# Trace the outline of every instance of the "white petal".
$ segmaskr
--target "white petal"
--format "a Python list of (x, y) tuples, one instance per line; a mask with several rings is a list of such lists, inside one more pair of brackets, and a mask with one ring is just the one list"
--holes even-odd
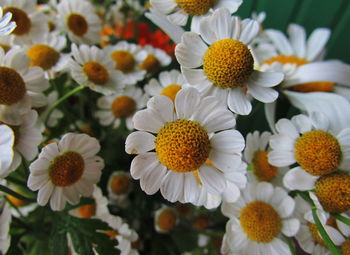
[(259, 23), (257, 21), (249, 19), (247, 19), (242, 22), (242, 30), (240, 35), (239, 40), (245, 44), (249, 44), (257, 35), (259, 31), (260, 27)]
[(254, 84), (254, 85), (250, 83), (250, 84), (247, 85), (248, 90), (247, 92), (252, 95), (255, 99), (264, 103), (269, 103), (273, 102), (277, 99), (278, 95), (278, 92), (275, 90), (271, 88), (267, 88)]
[(182, 200), (184, 187), (184, 179), (185, 175), (184, 174), (169, 170), (163, 180), (163, 183), (160, 189), (163, 196), (165, 198), (171, 202), (176, 202), (174, 201)]
[(139, 154), (144, 153), (151, 150), (155, 148), (155, 136), (149, 133), (140, 131), (136, 131), (136, 132), (131, 133), (127, 138), (125, 142), (125, 151), (129, 154)]
[(315, 185), (315, 182), (318, 178), (318, 176), (314, 176), (306, 172), (306, 171), (299, 167), (295, 167), (287, 172), (284, 177), (283, 179), (283, 183), (285, 187), (291, 190), (300, 190), (305, 191), (314, 189)]
[(133, 118), (134, 128), (142, 131), (146, 131), (154, 133), (158, 133), (159, 130), (164, 126), (164, 122), (161, 116), (160, 116), (150, 109), (147, 109), (136, 112)]
[(206, 164), (203, 164), (200, 168), (198, 172), (201, 180), (203, 184), (209, 192), (215, 195), (217, 194), (218, 195), (225, 191), (226, 186), (226, 182), (223, 173), (218, 170), (215, 168)]
[(176, 25), (182, 26), (186, 25), (189, 15), (183, 11), (181, 10), (179, 10), (167, 16), (168, 20), (172, 23)]
[(275, 126), (276, 118), (275, 120), (276, 108), (276, 103), (274, 102), (270, 103), (268, 103), (264, 104), (264, 109), (266, 118), (270, 128), (273, 133), (277, 133), (276, 128), (275, 130)]
[(175, 106), (178, 119), (190, 119), (194, 112), (198, 110), (198, 106), (200, 102), (200, 95), (198, 91), (196, 89), (192, 88), (182, 88), (177, 94), (175, 100)]
[(53, 191), (54, 187), (54, 185), (49, 181), (39, 190), (37, 200), (38, 204), (42, 206), (46, 205)]
[(245, 144), (244, 139), (240, 132), (236, 130), (226, 130), (221, 132), (214, 134), (210, 141), (212, 148), (216, 150), (217, 151), (225, 153), (232, 153), (236, 152), (241, 153), (244, 148)]
[(257, 184), (256, 191), (256, 199), (259, 200), (266, 202), (270, 202), (269, 201), (272, 196), (274, 192), (274, 188), (273, 187), (270, 183), (265, 182), (261, 182)]
[(307, 43), (307, 57), (306, 55), (307, 60), (312, 61), (319, 56), (321, 52), (325, 49), (325, 46), (331, 34), (331, 33), (330, 29), (326, 28), (317, 28), (319, 29), (315, 29), (309, 37)]
[(290, 24), (288, 27), (288, 32), (290, 36), (290, 42), (297, 56), (301, 58), (305, 58), (306, 56), (306, 36), (305, 29), (301, 26), (297, 24)]
[(232, 89), (229, 91), (228, 100), (228, 105), (229, 109), (238, 114), (243, 115), (247, 115), (251, 112), (252, 106), (249, 100), (243, 92), (241, 88), (235, 88), (237, 89)]
[(292, 197), (286, 196), (281, 202), (278, 206), (277, 208), (278, 214), (279, 212), (280, 217), (285, 218), (290, 217), (294, 210), (295, 206), (295, 202)]
[(168, 170), (167, 170), (165, 166), (159, 165), (159, 167), (153, 169), (149, 169), (151, 170), (146, 172), (145, 173), (140, 179), (140, 185), (142, 189), (146, 194), (151, 195), (152, 195), (158, 191), (161, 186), (163, 182), (163, 179)]
[(294, 54), (293, 49), (290, 44), (288, 40), (285, 35), (281, 32), (273, 29), (269, 29), (265, 31), (267, 35), (272, 41), (277, 48), (280, 54), (286, 55), (289, 56)]
[(209, 155), (209, 158), (212, 163), (219, 169), (224, 172), (231, 172), (237, 169), (240, 165), (242, 161), (241, 160), (241, 156), (240, 154), (226, 153), (217, 151), (214, 149), (212, 149)]
[(135, 179), (139, 179), (146, 173), (151, 171), (156, 168), (160, 167), (160, 163), (158, 159), (157, 158), (156, 153), (152, 152), (147, 152), (149, 153), (141, 154), (139, 155), (134, 158), (131, 163), (130, 170), (131, 176)]
[(207, 77), (205, 74), (203, 69), (192, 69), (181, 66), (181, 71), (183, 74), (185, 78), (188, 83), (193, 85), (205, 83), (205, 84), (209, 85), (213, 84), (207, 78)]
[(197, 201), (199, 194), (199, 185), (196, 176), (191, 172), (189, 173), (185, 173), (184, 182), (184, 201), (187, 202), (193, 203)]
[(172, 101), (168, 97), (164, 96), (158, 96), (151, 98), (147, 103), (147, 108), (151, 109), (153, 113), (157, 115), (157, 118), (159, 118), (164, 122), (162, 123), (169, 122), (170, 122), (174, 120), (174, 114), (175, 116), (174, 109), (174, 105)]
[(55, 191), (54, 189), (50, 202), (51, 209), (55, 211), (59, 211), (64, 209), (65, 205), (65, 201), (62, 189), (61, 187), (55, 187)]
[(268, 153), (268, 161), (271, 165), (275, 166), (280, 167), (288, 166), (294, 163), (295, 163), (294, 153), (289, 151), (275, 151), (275, 150)]

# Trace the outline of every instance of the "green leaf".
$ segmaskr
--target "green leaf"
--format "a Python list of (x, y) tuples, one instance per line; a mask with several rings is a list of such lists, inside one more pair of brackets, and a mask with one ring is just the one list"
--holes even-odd
[(330, 215), (336, 218), (336, 219), (344, 223), (345, 223), (345, 224), (350, 226), (350, 219), (339, 214), (335, 214), (333, 213)]

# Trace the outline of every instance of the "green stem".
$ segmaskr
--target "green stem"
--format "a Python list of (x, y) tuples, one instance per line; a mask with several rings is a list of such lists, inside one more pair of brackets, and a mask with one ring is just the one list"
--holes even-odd
[(335, 214), (333, 213), (330, 215), (336, 218), (336, 219), (344, 223), (345, 223), (345, 224), (350, 226), (350, 219), (339, 214)]
[(44, 123), (46, 125), (50, 115), (55, 108), (64, 101), (71, 96), (75, 94), (85, 88), (85, 86), (81, 85), (70, 91), (60, 98), (54, 103), (50, 106), (47, 112)]
[(294, 246), (292, 241), (291, 238), (290, 238), (286, 236), (284, 236), (285, 239), (288, 245), (292, 255), (296, 255), (296, 251), (295, 246)]
[(6, 187), (7, 186), (0, 185), (0, 191), (1, 191), (8, 194), (13, 196), (17, 198), (18, 199), (28, 202), (33, 203), (31, 202), (36, 202), (36, 200), (34, 199), (29, 198), (25, 197), (20, 194), (19, 194), (16, 192)]
[(334, 244), (325, 230), (321, 222), (318, 217), (317, 213), (317, 209), (313, 204), (312, 212), (313, 218), (317, 227), (318, 230), (322, 238), (333, 255), (342, 255), (342, 254)]
[(26, 182), (22, 181), (10, 176), (6, 177), (6, 180), (11, 183), (19, 185), (27, 188), (27, 186)]

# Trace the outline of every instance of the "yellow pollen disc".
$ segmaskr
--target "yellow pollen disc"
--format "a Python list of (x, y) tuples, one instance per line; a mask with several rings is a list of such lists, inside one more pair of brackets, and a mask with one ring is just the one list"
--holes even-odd
[(15, 7), (8, 7), (3, 10), (3, 13), (11, 12), (12, 14), (12, 18), (11, 20), (16, 22), (16, 27), (12, 33), (19, 36), (23, 35), (29, 32), (31, 27), (31, 21), (26, 13), (22, 10)]
[(288, 56), (280, 54), (264, 61), (263, 64), (267, 64), (270, 65), (276, 62), (278, 62), (282, 64), (294, 64), (298, 66), (300, 66), (309, 63), (306, 59), (301, 58), (294, 56)]
[(136, 109), (136, 103), (134, 99), (128, 96), (122, 96), (115, 98), (112, 104), (111, 108), (112, 114), (113, 112), (114, 117), (119, 118), (125, 118), (133, 115)]
[(237, 40), (231, 39), (224, 39), (218, 41), (211, 45), (204, 55), (203, 64), (203, 68), (205, 73), (209, 80), (213, 82), (217, 86), (224, 88), (234, 88), (240, 86), (242, 87), (248, 79), (252, 73), (254, 69), (254, 60), (252, 55), (250, 51), (247, 46), (243, 43)]
[(252, 160), (253, 166), (253, 172), (260, 182), (261, 181), (265, 181), (267, 182), (273, 179), (278, 173), (278, 168), (269, 164), (268, 159), (268, 152), (266, 151), (256, 151), (254, 155)]
[(4, 51), (6, 54), (11, 48), (11, 46), (9, 45), (0, 43), (0, 46)]
[(172, 84), (164, 88), (163, 89), (160, 94), (168, 97), (169, 97), (174, 103), (176, 95), (179, 90), (181, 90), (182, 87), (180, 85), (174, 84)]
[(341, 250), (343, 255), (350, 255), (350, 238), (347, 238), (345, 242), (341, 245)]
[(304, 170), (313, 175), (318, 176), (330, 173), (336, 170), (340, 164), (342, 157), (342, 152), (339, 144), (337, 139), (332, 135), (324, 131), (320, 130), (313, 130), (305, 133), (300, 137), (296, 140), (294, 147), (295, 151), (295, 156), (296, 160)]
[(289, 90), (306, 93), (309, 92), (331, 92), (333, 91), (334, 83), (332, 82), (323, 82), (319, 81), (321, 82), (314, 82), (299, 84), (288, 88)]
[(147, 72), (152, 74), (156, 72), (161, 68), (161, 64), (159, 60), (152, 54), (149, 54), (143, 62), (140, 67), (142, 70), (146, 70)]
[(157, 220), (157, 224), (160, 229), (165, 231), (169, 231), (173, 229), (175, 226), (177, 217), (174, 211), (170, 209), (164, 209), (158, 216)]
[(123, 50), (119, 50), (114, 52), (111, 54), (111, 57), (116, 63), (115, 69), (122, 71), (124, 73), (128, 73), (132, 72), (135, 68), (136, 61), (135, 60), (132, 54), (127, 51)]
[(205, 129), (196, 122), (188, 120), (180, 119), (173, 122), (166, 123), (158, 133), (155, 143), (155, 148), (157, 156), (161, 163), (171, 170), (178, 172), (188, 172), (197, 170), (207, 159), (211, 148), (208, 135)]
[(314, 224), (310, 222), (308, 222), (308, 226), (314, 241), (315, 242), (325, 247), (327, 247), (326, 244), (321, 237), (318, 231), (316, 224)]
[(324, 209), (329, 212), (336, 213), (341, 213), (350, 210), (350, 177), (347, 173), (336, 172), (331, 174), (322, 176), (316, 181), (315, 186), (315, 193)]
[(95, 216), (96, 214), (96, 204), (85, 204), (87, 205), (83, 205), (78, 208), (78, 213), (80, 217), (85, 218), (91, 218)]
[(117, 194), (119, 194), (117, 195), (126, 193), (129, 189), (130, 185), (130, 182), (129, 177), (123, 174), (119, 174), (114, 176), (110, 184), (110, 187), (113, 193)]
[(85, 18), (81, 15), (76, 13), (71, 13), (67, 18), (67, 19), (66, 23), (69, 29), (74, 35), (79, 36), (83, 36), (87, 33), (88, 29), (88, 23)]
[(86, 62), (83, 66), (83, 70), (84, 72), (87, 76), (89, 80), (99, 85), (102, 85), (108, 82), (109, 78), (109, 74), (105, 67), (99, 63), (95, 61), (88, 61), (90, 62)]
[(51, 181), (54, 185), (64, 187), (69, 186), (73, 184), (79, 180), (83, 174), (85, 165), (83, 157), (79, 153), (71, 151), (66, 152), (57, 156), (50, 162), (49, 169), (49, 173)]
[(14, 69), (2, 66), (0, 66), (0, 104), (10, 105), (18, 102), (24, 97), (26, 90), (25, 84), (22, 78)]
[(208, 13), (209, 9), (213, 7), (216, 1), (217, 0), (176, 0), (176, 2), (181, 9), (185, 12), (190, 15), (203, 15), (207, 13)]
[(45, 45), (35, 45), (28, 50), (27, 54), (30, 59), (30, 65), (33, 66), (38, 66), (45, 70), (47, 70), (54, 66), (58, 61), (60, 56), (59, 52), (56, 51), (56, 50), (49, 46)]
[(281, 229), (281, 220), (279, 215), (273, 207), (267, 203), (260, 201), (256, 200), (248, 204), (241, 210), (240, 217), (240, 223), (242, 228), (249, 238), (254, 241), (266, 243), (271, 241), (280, 233)]

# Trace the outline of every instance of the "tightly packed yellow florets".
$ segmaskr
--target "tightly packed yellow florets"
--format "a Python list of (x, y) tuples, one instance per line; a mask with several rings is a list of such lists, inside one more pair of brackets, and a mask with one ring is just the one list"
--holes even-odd
[(253, 162), (253, 171), (255, 175), (258, 179), (260, 181), (269, 181), (275, 177), (277, 177), (276, 176), (278, 172), (278, 168), (269, 164), (268, 159), (268, 152), (266, 151), (256, 151), (253, 157), (252, 164)]
[(181, 9), (185, 12), (190, 15), (203, 15), (207, 13), (208, 13), (209, 9), (213, 7), (216, 1), (217, 0), (176, 0), (176, 2)]
[(13, 69), (7, 67), (1, 66), (0, 69), (0, 104), (10, 105), (18, 102), (22, 99), (25, 94), (26, 90), (25, 84), (21, 76)]
[(109, 78), (109, 74), (105, 67), (99, 63), (95, 61), (89, 61), (83, 65), (83, 70), (84, 72), (87, 76), (89, 80), (97, 84), (102, 85), (108, 82)]

